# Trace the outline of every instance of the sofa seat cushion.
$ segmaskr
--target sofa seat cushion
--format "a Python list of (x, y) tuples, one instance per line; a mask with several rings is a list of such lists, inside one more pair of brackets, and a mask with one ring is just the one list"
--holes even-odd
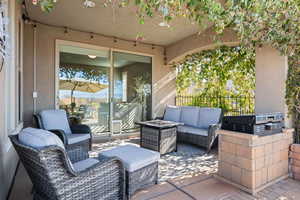
[(109, 157), (113, 157), (115, 156), (119, 158), (122, 162), (126, 170), (130, 172), (133, 172), (146, 166), (158, 161), (160, 157), (160, 155), (158, 152), (150, 150), (133, 145), (123, 145), (112, 149), (104, 151), (100, 153), (100, 157), (102, 155)]
[(51, 132), (45, 130), (33, 128), (25, 128), (19, 133), (18, 138), (20, 142), (21, 143), (25, 145), (29, 146), (33, 148), (40, 149), (49, 146), (58, 146), (64, 149), (64, 145), (60, 138), (58, 136)]
[(208, 129), (203, 129), (195, 127), (187, 126), (179, 126), (178, 128), (178, 132), (193, 134), (203, 136), (208, 136)]
[(66, 137), (67, 135), (67, 140), (68, 144), (73, 144), (77, 143), (90, 139), (90, 134), (67, 134)]
[(201, 128), (205, 128), (207, 129), (210, 125), (219, 123), (222, 112), (223, 111), (219, 108), (200, 108), (199, 113), (199, 120), (198, 125), (197, 127)]
[(43, 125), (44, 129), (49, 130), (58, 129), (62, 130), (67, 134), (71, 134), (71, 130), (69, 124), (66, 112), (65, 110), (44, 110), (39, 113), (39, 114), (42, 120)]
[(184, 123), (184, 124), (189, 126), (193, 126), (197, 127), (198, 123), (199, 113), (199, 108), (197, 107), (189, 106), (185, 106), (181, 108), (181, 122)]
[(181, 110), (181, 108), (180, 107), (172, 106), (167, 106), (165, 112), (164, 117), (163, 119), (167, 121), (180, 122)]
[(74, 171), (78, 172), (81, 171), (82, 171), (89, 168), (98, 163), (99, 163), (99, 160), (91, 158), (87, 158), (89, 159), (78, 161), (80, 162), (73, 163), (73, 167)]

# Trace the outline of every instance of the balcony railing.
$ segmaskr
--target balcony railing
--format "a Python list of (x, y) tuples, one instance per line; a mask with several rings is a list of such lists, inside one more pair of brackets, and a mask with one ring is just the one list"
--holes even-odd
[(203, 95), (197, 96), (188, 96), (184, 95), (184, 96), (179, 95), (175, 97), (175, 101), (177, 106), (189, 106), (210, 107), (218, 107), (223, 109), (224, 115), (236, 115), (249, 114), (253, 114), (254, 112), (254, 106), (255, 98), (251, 96), (207, 96)]

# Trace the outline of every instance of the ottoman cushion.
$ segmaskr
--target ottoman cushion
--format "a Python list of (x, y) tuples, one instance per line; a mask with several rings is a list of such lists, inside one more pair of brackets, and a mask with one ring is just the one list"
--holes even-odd
[(150, 150), (133, 145), (123, 145), (112, 149), (104, 151), (100, 153), (100, 157), (102, 155), (109, 157), (113, 157), (113, 156), (117, 157), (121, 160), (124, 165), (125, 169), (129, 172), (132, 172), (142, 168), (148, 165), (158, 161), (160, 157), (160, 155), (158, 152)]

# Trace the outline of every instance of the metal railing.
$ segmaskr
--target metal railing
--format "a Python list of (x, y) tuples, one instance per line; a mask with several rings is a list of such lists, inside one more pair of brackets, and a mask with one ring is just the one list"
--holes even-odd
[(224, 115), (236, 115), (249, 114), (253, 114), (254, 112), (254, 106), (255, 98), (251, 96), (207, 96), (203, 95), (197, 96), (192, 96), (194, 95), (188, 96), (184, 95), (184, 96), (179, 95), (175, 97), (175, 102), (177, 106), (189, 106), (210, 107), (215, 107), (222, 108)]

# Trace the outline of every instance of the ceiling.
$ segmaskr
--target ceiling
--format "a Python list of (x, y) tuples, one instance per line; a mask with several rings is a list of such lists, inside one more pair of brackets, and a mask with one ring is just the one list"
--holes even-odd
[(138, 19), (135, 13), (136, 7), (133, 5), (123, 8), (103, 7), (103, 0), (93, 0), (96, 4), (96, 8), (83, 8), (83, 0), (59, 0), (54, 10), (50, 13), (44, 13), (38, 6), (34, 6), (31, 2), (31, 0), (26, 0), (27, 10), (31, 19), (47, 24), (59, 26), (63, 26), (88, 32), (92, 32), (129, 40), (135, 40), (138, 34), (143, 34), (144, 38), (143, 42), (150, 43), (157, 45), (167, 46), (200, 31), (198, 25), (192, 25), (187, 19), (181, 18), (174, 19), (171, 23), (169, 28), (165, 27), (161, 27), (158, 25), (162, 20), (162, 18), (158, 16), (152, 19), (147, 18), (144, 25), (138, 24)]

